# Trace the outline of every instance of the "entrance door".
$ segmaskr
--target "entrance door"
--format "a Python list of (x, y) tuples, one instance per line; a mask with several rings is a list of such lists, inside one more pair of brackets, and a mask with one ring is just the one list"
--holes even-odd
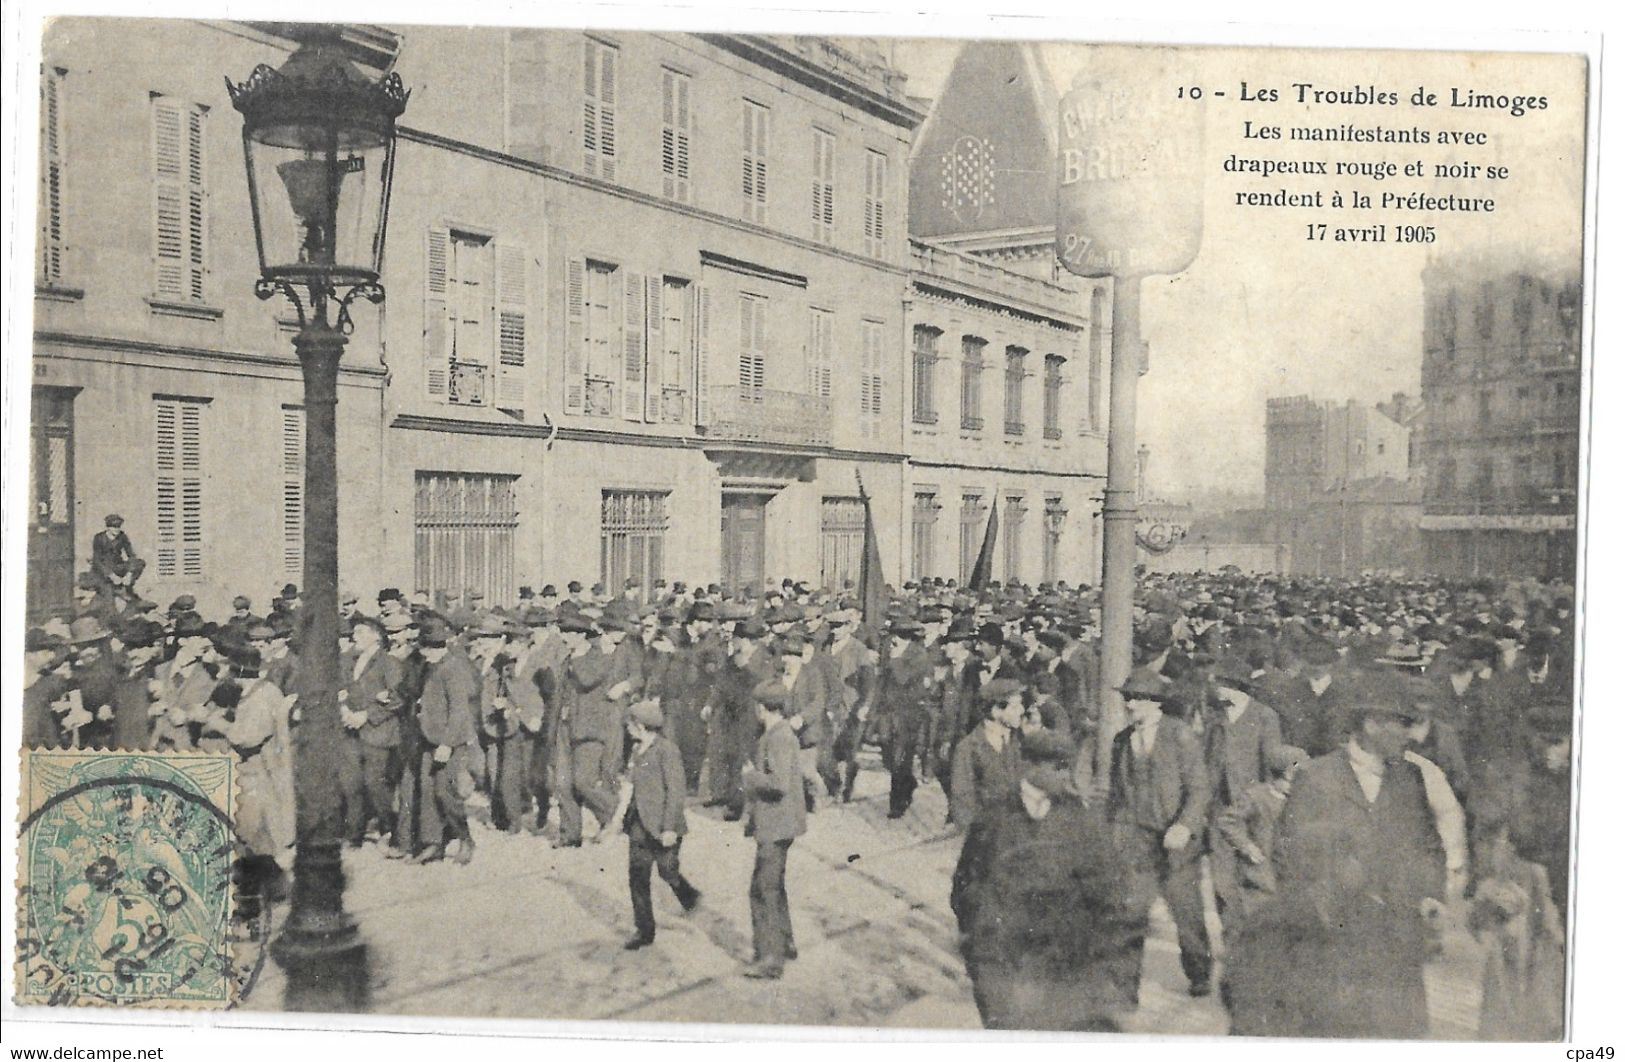
[(721, 567), (723, 583), (728, 589), (736, 591), (748, 585), (759, 592), (765, 575), (764, 563), (765, 545), (765, 509), (768, 496), (758, 494), (724, 494), (722, 502), (721, 540)]
[(73, 399), (76, 391), (37, 387), (32, 392), (29, 532), (26, 585), (28, 623), (35, 624), (53, 615), (69, 613), (72, 609), (74, 574)]

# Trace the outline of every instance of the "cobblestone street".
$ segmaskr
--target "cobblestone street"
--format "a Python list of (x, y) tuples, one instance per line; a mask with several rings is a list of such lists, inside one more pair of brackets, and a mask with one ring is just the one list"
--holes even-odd
[[(629, 953), (620, 946), (632, 930), (625, 882), (627, 845), (621, 836), (573, 850), (552, 850), (545, 839), (476, 828), (477, 853), (470, 867), (445, 862), (419, 867), (385, 859), (374, 844), (348, 855), (348, 907), (359, 920), (372, 954), (374, 1013), (657, 1022), (743, 1023), (974, 1030), (981, 1028), (959, 952), (947, 894), (960, 839), (943, 828), (944, 800), (939, 787), (922, 787), (910, 815), (895, 822), (885, 818), (884, 773), (872, 768), (861, 774), (858, 797), (850, 806), (823, 806), (791, 851), (788, 883), (800, 957), (779, 982), (752, 981), (739, 975), (751, 947), (747, 899), (753, 843), (712, 809), (691, 808), (683, 853), (683, 872), (705, 893), (696, 914), (685, 917), (661, 882), (653, 883), (660, 936), (652, 948)], [(1180, 972), (1172, 923), (1160, 901), (1154, 911), (1139, 1009), (1125, 1021), (1125, 1032), (1218, 1037), (1227, 1031), (1227, 1018), (1217, 998), (1190, 999)], [(1469, 936), (1458, 929), (1447, 936), (1445, 954), (1428, 969), (1435, 1038), (1470, 1039), (1477, 1023), (1479, 952)], [(274, 1010), (282, 995), (280, 972), (270, 964), (246, 1007)]]

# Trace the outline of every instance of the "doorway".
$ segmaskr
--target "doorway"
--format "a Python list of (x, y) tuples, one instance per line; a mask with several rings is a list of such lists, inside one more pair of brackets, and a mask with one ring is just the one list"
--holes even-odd
[(26, 587), (27, 620), (32, 625), (52, 616), (70, 613), (73, 606), (74, 566), (74, 429), (73, 406), (76, 389), (34, 387), (31, 398), (30, 497)]
[(753, 593), (760, 593), (765, 575), (765, 514), (769, 495), (756, 493), (728, 493), (723, 495), (721, 515), (721, 564), (722, 582), (726, 589), (736, 593), (749, 586)]

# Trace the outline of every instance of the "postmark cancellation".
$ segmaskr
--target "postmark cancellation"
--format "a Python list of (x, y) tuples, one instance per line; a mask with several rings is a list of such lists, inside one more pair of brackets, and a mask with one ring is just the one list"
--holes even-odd
[(234, 820), (236, 809), (236, 765), (228, 754), (28, 749), (21, 760), (17, 898), (19, 935), (15, 960), (18, 1004), (221, 1009), (232, 1005), (237, 991), (232, 962)]

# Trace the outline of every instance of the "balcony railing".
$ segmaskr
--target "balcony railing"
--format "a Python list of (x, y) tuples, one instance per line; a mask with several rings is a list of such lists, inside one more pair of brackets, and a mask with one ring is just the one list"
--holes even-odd
[(1079, 295), (1067, 287), (1010, 270), (990, 261), (944, 248), (913, 242), (911, 248), (914, 269), (927, 274), (976, 286), (1033, 304), (1075, 314), (1080, 312)]
[(458, 405), (480, 406), (488, 404), (488, 370), (485, 364), (456, 361), (450, 364), (448, 377), (447, 398), (451, 404)]
[(721, 440), (803, 446), (829, 446), (832, 440), (830, 400), (826, 398), (801, 393), (730, 385), (710, 388), (711, 416), (706, 437)]

